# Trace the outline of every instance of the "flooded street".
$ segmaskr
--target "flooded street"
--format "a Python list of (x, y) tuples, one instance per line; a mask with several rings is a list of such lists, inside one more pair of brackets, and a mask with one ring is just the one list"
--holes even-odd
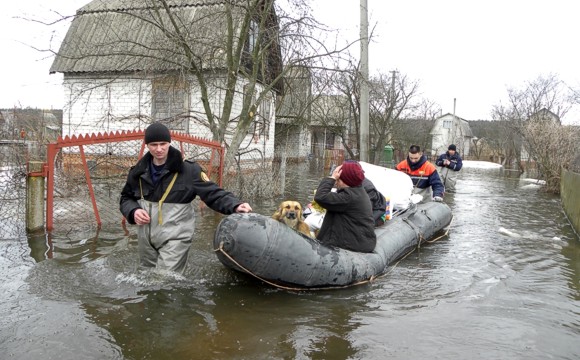
[[(49, 248), (45, 236), (0, 241), (0, 269), (3, 279), (0, 286), (0, 353), (2, 359), (421, 359), (580, 359), (580, 241), (565, 217), (558, 197), (538, 192), (535, 184), (502, 170), (465, 167), (457, 183), (457, 193), (445, 195), (454, 215), (448, 237), (428, 245), (404, 259), (386, 275), (369, 284), (340, 290), (291, 292), (274, 289), (224, 267), (218, 260), (212, 249), (214, 229), (222, 217), (207, 208), (198, 212), (197, 235), (184, 276), (137, 270), (137, 235), (125, 236), (121, 229), (104, 229), (100, 233), (53, 238)], [(312, 174), (300, 184), (287, 184), (286, 193), (305, 204), (317, 185), (319, 176)], [(257, 213), (272, 214), (281, 198), (251, 204)]]

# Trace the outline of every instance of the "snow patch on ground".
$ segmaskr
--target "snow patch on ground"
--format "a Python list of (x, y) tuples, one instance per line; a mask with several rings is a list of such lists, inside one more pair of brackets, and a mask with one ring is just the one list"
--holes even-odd
[(524, 179), (520, 179), (520, 181), (525, 182), (531, 183), (539, 185), (544, 185), (547, 183), (543, 180), (536, 179), (530, 178), (522, 178)]
[(463, 168), (468, 168), (489, 169), (497, 169), (502, 168), (504, 167), (500, 164), (495, 163), (486, 161), (463, 160)]

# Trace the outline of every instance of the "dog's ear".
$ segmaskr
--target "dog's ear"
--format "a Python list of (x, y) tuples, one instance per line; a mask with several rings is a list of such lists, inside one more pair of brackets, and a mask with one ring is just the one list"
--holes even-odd
[(272, 218), (279, 221), (281, 219), (282, 215), (283, 208), (280, 206), (272, 216)]

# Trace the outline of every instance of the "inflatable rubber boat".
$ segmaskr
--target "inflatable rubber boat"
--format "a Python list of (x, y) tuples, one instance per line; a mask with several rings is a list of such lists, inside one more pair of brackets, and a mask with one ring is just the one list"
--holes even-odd
[(269, 217), (255, 213), (230, 215), (222, 219), (216, 230), (213, 245), (219, 260), (226, 266), (237, 271), (249, 274), (270, 285), (287, 289), (306, 289), (344, 287), (368, 282), (385, 273), (396, 261), (431, 239), (452, 221), (451, 209), (443, 202), (429, 202), (411, 205), (376, 230), (377, 244), (374, 251), (370, 253), (361, 253), (323, 245), (315, 239), (304, 236), (285, 225)]

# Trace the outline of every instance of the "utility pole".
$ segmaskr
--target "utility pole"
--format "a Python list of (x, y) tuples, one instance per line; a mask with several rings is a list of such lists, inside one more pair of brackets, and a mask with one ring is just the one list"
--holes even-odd
[(368, 162), (369, 136), (369, 91), (368, 84), (369, 74), (368, 51), (369, 40), (368, 37), (368, 13), (367, 0), (360, 0), (360, 46), (361, 55), (360, 66), (361, 70), (360, 85), (361, 92), (360, 99), (360, 139), (359, 160), (361, 161)]

